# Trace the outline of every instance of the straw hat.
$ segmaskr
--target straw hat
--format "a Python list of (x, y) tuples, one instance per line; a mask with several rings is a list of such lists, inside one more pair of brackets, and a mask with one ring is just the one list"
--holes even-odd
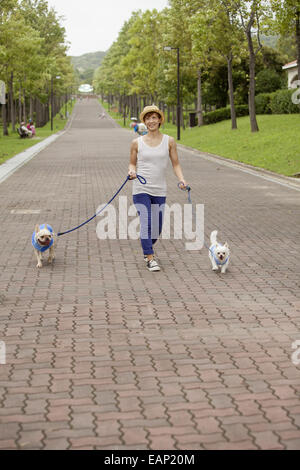
[(144, 122), (144, 118), (146, 114), (155, 112), (156, 113), (161, 117), (161, 124), (163, 124), (165, 120), (164, 115), (164, 114), (158, 107), (154, 105), (149, 105), (151, 106), (146, 106), (143, 110), (140, 115), (140, 119), (143, 123)]

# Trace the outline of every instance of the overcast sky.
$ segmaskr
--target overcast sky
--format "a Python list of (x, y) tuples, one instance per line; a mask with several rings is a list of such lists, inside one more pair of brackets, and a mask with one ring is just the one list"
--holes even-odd
[(132, 12), (140, 9), (143, 11), (156, 8), (159, 11), (168, 6), (168, 0), (80, 0), (48, 0), (49, 7), (54, 7), (59, 16), (64, 16), (65, 20), (61, 23), (66, 29), (67, 39), (71, 44), (67, 55), (72, 55), (77, 56), (85, 53), (99, 51), (106, 51), (116, 39), (121, 28), (126, 20), (130, 18)]

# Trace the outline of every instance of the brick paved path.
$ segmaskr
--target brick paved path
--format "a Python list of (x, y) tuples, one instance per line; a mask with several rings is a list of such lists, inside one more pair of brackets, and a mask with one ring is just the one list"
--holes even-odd
[[(0, 185), (1, 210), (0, 339), (6, 343), (6, 365), (0, 365), (0, 448), (21, 449), (300, 449), (299, 366), (292, 365), (292, 342), (299, 339), (299, 192), (199, 157), (188, 151), (179, 151), (186, 178), (193, 187), (193, 201), (205, 203), (205, 235), (218, 226), (220, 240), (228, 240), (232, 248), (231, 267), (225, 276), (212, 272), (205, 248), (199, 252), (184, 251), (184, 240), (161, 240), (157, 246), (157, 254), (163, 268), (159, 274), (146, 271), (138, 240), (97, 240), (95, 227), (99, 219), (58, 241), (55, 265), (38, 270), (29, 239), (36, 223), (50, 222), (56, 231), (71, 228), (92, 215), (100, 203), (106, 202), (126, 177), (131, 133), (118, 127), (109, 119), (99, 119), (100, 107), (94, 99), (76, 104), (71, 128), (54, 143)], [(186, 194), (177, 190), (175, 178), (170, 168), (168, 202), (186, 202)], [(129, 182), (121, 194), (131, 196), (131, 187)]]

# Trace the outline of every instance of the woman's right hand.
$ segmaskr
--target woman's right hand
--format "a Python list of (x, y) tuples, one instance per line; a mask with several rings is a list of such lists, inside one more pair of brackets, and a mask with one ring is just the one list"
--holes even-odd
[(130, 179), (136, 179), (137, 176), (135, 171), (133, 170), (129, 170), (128, 173), (128, 177), (129, 175)]

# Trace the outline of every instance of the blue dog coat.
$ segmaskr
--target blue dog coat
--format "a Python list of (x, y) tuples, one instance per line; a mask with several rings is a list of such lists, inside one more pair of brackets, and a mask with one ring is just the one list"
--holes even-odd
[(220, 261), (215, 254), (215, 252), (218, 247), (222, 247), (222, 245), (218, 243), (218, 244), (211, 247), (210, 250), (211, 253), (215, 261), (218, 266), (223, 266), (227, 262), (229, 257), (227, 255), (227, 257), (224, 261)]
[[(44, 246), (40, 245), (35, 239), (36, 233), (35, 230), (32, 235), (32, 244), (35, 249), (41, 252), (45, 252), (46, 251), (52, 246), (54, 242), (53, 237), (51, 240), (50, 244), (46, 246)], [(47, 226), (44, 224), (43, 224), (39, 226), (40, 230), (47, 228), (51, 234), (53, 234), (53, 230), (51, 226), (47, 224)]]

